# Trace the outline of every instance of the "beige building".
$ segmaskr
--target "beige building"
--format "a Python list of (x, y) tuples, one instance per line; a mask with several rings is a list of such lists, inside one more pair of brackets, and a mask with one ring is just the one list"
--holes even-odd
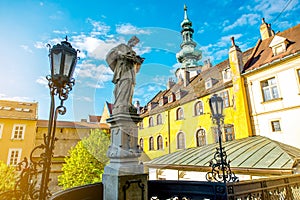
[[(51, 176), (51, 181), (49, 187), (52, 193), (62, 189), (58, 186), (58, 182), (57, 178), (62, 172), (62, 166), (64, 163), (64, 158), (69, 155), (68, 153), (70, 149), (76, 145), (82, 138), (88, 137), (93, 130), (100, 129), (109, 134), (109, 125), (105, 123), (100, 123), (101, 116), (89, 116), (90, 122), (84, 121), (80, 122), (62, 121), (57, 121), (56, 128), (56, 136), (57, 140), (55, 144), (54, 154), (52, 160), (51, 173), (50, 178)], [(38, 120), (37, 123), (36, 133), (35, 146), (37, 146), (43, 143), (44, 134), (48, 135), (47, 134), (48, 128), (48, 120)], [(41, 150), (40, 152), (35, 152), (34, 157), (37, 160), (40, 156)]]
[(37, 117), (38, 103), (34, 102), (24, 102), (12, 101), (0, 100), (0, 149), (1, 153), (0, 156), (0, 160), (4, 161), (8, 165), (16, 165), (25, 157), (30, 158), (30, 153), (34, 146), (35, 140)]

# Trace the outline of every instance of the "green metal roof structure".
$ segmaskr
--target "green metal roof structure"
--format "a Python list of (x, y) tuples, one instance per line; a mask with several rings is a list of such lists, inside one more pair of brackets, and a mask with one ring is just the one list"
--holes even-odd
[[(269, 175), (291, 174), (300, 169), (300, 149), (260, 136), (250, 137), (226, 142), (222, 142), (228, 157), (227, 160), (230, 160), (230, 167), (235, 173), (248, 174), (255, 175), (253, 174)], [(219, 143), (191, 148), (171, 153), (144, 163), (148, 168), (169, 169), (175, 169), (185, 171), (208, 171), (212, 169), (209, 164), (213, 157), (217, 147), (219, 147)]]

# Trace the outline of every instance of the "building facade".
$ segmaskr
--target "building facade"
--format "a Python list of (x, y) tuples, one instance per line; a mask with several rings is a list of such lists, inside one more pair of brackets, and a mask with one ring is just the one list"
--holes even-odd
[(300, 129), (297, 125), (297, 116), (300, 112), (300, 55), (300, 25), (275, 34), (270, 25), (263, 19), (258, 31), (261, 36), (255, 47), (242, 52), (235, 42), (234, 38), (231, 38), (231, 44), (228, 54), (228, 59), (214, 66), (210, 64), (209, 60), (205, 61), (203, 65), (195, 65), (201, 57), (201, 52), (194, 50), (196, 46), (192, 39), (193, 34), (192, 23), (188, 18), (186, 6), (184, 12), (184, 19), (181, 25), (182, 29), (181, 33), (183, 40), (180, 52), (176, 55), (178, 60), (183, 65), (176, 70), (176, 82), (170, 79), (167, 83), (167, 89), (158, 93), (141, 111), (142, 121), (139, 128), (139, 143), (149, 160), (163, 155), (172, 153), (178, 150), (210, 144), (218, 142), (216, 135), (215, 126), (212, 122), (208, 100), (214, 94), (221, 96), (224, 102), (224, 123), (222, 127), (223, 141), (228, 141), (257, 135), (266, 137), (295, 147), (300, 148), (300, 142), (298, 134)]
[(246, 82), (246, 88), (250, 111), (252, 129), (255, 135), (265, 136), (274, 140), (278, 141), (300, 148), (300, 142), (299, 138), (300, 128), (298, 125), (298, 116), (300, 113), (300, 31), (300, 24), (284, 31), (280, 32), (275, 35), (273, 30), (263, 19), (260, 30), (262, 37), (254, 48), (250, 58), (244, 67), (243, 75)]
[(22, 102), (12, 101), (0, 100), (0, 148), (1, 150), (0, 159), (9, 165), (15, 166), (25, 157), (29, 158), (31, 150), (34, 148), (36, 130), (37, 116), (38, 103), (34, 102)]
[[(90, 120), (93, 119), (92, 122), (83, 121), (79, 122), (63, 121), (57, 121), (55, 133), (56, 133), (57, 142), (56, 140), (55, 145), (52, 161), (50, 178), (51, 180), (49, 186), (51, 193), (61, 190), (61, 189), (58, 185), (58, 176), (62, 174), (62, 166), (65, 162), (65, 157), (69, 155), (69, 151), (82, 139), (89, 136), (92, 131), (99, 130), (103, 131), (108, 134), (110, 128), (108, 124), (104, 123), (100, 123), (101, 116), (89, 116)], [(48, 130), (48, 120), (37, 120), (35, 146), (42, 144), (44, 140), (44, 134), (48, 135), (47, 134)], [(34, 159), (39, 159), (41, 152), (37, 151), (34, 154)]]
[(216, 134), (216, 128), (211, 119), (211, 115), (208, 101), (211, 96), (216, 94), (222, 97), (224, 101), (224, 113), (225, 117), (222, 129), (224, 141), (228, 141), (247, 137), (252, 135), (245, 88), (244, 85), (244, 79), (241, 73), (243, 64), (251, 54), (251, 49), (245, 52), (241, 51), (232, 38), (232, 45), (229, 52), (229, 59), (222, 62), (213, 67), (209, 61), (205, 61), (203, 66), (196, 65), (201, 56), (201, 52), (195, 49), (196, 46), (192, 39), (193, 34), (192, 23), (188, 18), (186, 6), (184, 9), (184, 19), (181, 24), (183, 41), (181, 45), (181, 50), (177, 55), (177, 59), (183, 65), (176, 72), (177, 82), (170, 79), (167, 84), (167, 89), (158, 93), (141, 111), (141, 116), (144, 120), (140, 123), (139, 132), (139, 143), (141, 147), (146, 154), (151, 159), (180, 150), (218, 142), (218, 138)]

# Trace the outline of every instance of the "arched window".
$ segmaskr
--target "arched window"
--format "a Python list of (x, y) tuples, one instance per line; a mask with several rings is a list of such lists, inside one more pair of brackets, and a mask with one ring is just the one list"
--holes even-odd
[(154, 126), (153, 117), (150, 117), (149, 120), (149, 127), (153, 127)]
[(179, 132), (177, 136), (177, 149), (185, 149), (185, 136), (183, 132)]
[(182, 108), (178, 108), (176, 114), (176, 118), (177, 120), (181, 120), (184, 119), (184, 115), (183, 110)]
[(203, 113), (203, 105), (202, 101), (199, 101), (195, 104), (194, 109), (194, 115), (197, 116), (204, 114)]
[(139, 145), (141, 150), (143, 150), (144, 146), (144, 143), (143, 138), (140, 138)]
[(160, 134), (157, 138), (157, 150), (163, 150), (163, 139), (161, 135)]
[(162, 116), (163, 115), (159, 114), (157, 116), (157, 125), (163, 124), (162, 123)]
[(149, 140), (149, 150), (154, 150), (154, 141), (153, 137), (150, 137)]
[(199, 129), (196, 134), (196, 140), (197, 144), (195, 145), (199, 146), (197, 147), (202, 146), (206, 144), (206, 134), (204, 129)]

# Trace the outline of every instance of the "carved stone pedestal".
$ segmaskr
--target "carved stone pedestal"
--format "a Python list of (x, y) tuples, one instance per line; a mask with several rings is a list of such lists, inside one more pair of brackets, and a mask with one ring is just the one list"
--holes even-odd
[(104, 185), (104, 200), (125, 200), (123, 199), (132, 200), (146, 200), (147, 198), (147, 186), (148, 174), (125, 175), (115, 175), (103, 174), (103, 178), (102, 178)]
[(106, 121), (111, 124), (111, 144), (108, 150), (107, 155), (110, 159), (110, 163), (104, 168), (103, 180), (104, 188), (104, 200), (111, 200), (128, 199), (133, 200), (142, 199), (146, 199), (147, 195), (147, 183), (148, 175), (144, 173), (144, 169), (143, 165), (139, 163), (138, 158), (141, 154), (140, 149), (138, 145), (138, 130), (137, 123), (141, 121), (142, 117), (141, 119), (137, 114), (121, 113), (117, 113)]

